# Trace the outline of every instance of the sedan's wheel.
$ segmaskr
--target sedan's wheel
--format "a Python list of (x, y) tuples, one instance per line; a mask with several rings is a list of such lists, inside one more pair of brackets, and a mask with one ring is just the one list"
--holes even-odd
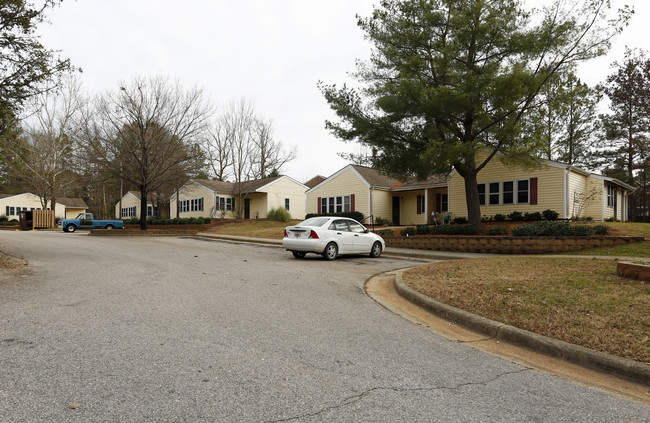
[(70, 233), (75, 232), (76, 228), (74, 224), (68, 224), (66, 227), (66, 231)]
[(375, 258), (379, 257), (381, 255), (382, 251), (382, 247), (380, 242), (375, 242), (372, 247), (372, 248), (370, 252), (370, 257)]
[(335, 259), (338, 255), (338, 248), (335, 242), (330, 242), (326, 247), (323, 254), (324, 258), (330, 261)]
[(304, 258), (306, 256), (306, 252), (294, 251), (292, 251), (294, 257), (298, 259)]

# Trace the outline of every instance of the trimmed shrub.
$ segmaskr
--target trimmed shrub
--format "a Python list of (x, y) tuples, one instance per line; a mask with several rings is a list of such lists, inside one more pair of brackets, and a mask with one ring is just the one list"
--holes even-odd
[(453, 218), (452, 222), (455, 224), (460, 224), (458, 225), (466, 224), (468, 223), (468, 219), (465, 217), (455, 217), (457, 218)]
[(610, 228), (608, 225), (602, 224), (598, 224), (594, 226), (593, 227), (594, 234), (599, 235), (607, 235), (609, 232)]
[(291, 216), (289, 212), (289, 211), (282, 207), (278, 207), (269, 211), (267, 215), (267, 219), (269, 220), (281, 222), (288, 222), (291, 220)]
[(524, 219), (524, 217), (522, 213), (517, 211), (514, 211), (508, 215), (508, 218), (513, 221), (523, 221)]
[(488, 235), (492, 236), (501, 235), (505, 235), (509, 234), (509, 231), (507, 227), (503, 226), (499, 226), (497, 227), (493, 227), (488, 229), (486, 233)]
[(547, 209), (542, 212), (542, 218), (550, 221), (557, 220), (559, 216), (559, 213), (555, 211), (550, 209)]
[(512, 235), (515, 236), (591, 236), (594, 232), (593, 227), (586, 225), (571, 225), (567, 222), (542, 221), (523, 225), (520, 227), (512, 229)]
[(617, 222), (618, 220), (614, 217), (610, 217), (604, 220), (607, 222)]
[(542, 216), (540, 212), (525, 212), (523, 218), (526, 221), (538, 221), (542, 220)]
[(378, 226), (390, 226), (391, 224), (391, 222), (387, 219), (382, 218), (380, 217), (376, 217), (378, 218), (374, 218), (374, 224)]
[(412, 227), (408, 227), (406, 228), (401, 230), (400, 233), (402, 236), (406, 236), (415, 235), (416, 233), (416, 228)]
[(502, 214), (495, 214), (493, 218), (495, 220), (493, 221), (501, 222), (506, 220), (506, 215)]

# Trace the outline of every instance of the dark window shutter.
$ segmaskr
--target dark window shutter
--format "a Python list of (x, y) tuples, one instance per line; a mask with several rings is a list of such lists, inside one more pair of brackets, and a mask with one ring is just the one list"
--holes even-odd
[(538, 178), (536, 177), (534, 178), (530, 178), (530, 204), (533, 205), (537, 205), (538, 203)]
[(317, 214), (321, 214), (322, 213), (321, 208), (321, 197), (318, 197), (317, 200)]
[(351, 210), (352, 211), (356, 211), (355, 206), (355, 194), (351, 194), (350, 204)]
[(422, 196), (421, 195), (417, 195), (417, 214), (421, 214), (422, 198)]

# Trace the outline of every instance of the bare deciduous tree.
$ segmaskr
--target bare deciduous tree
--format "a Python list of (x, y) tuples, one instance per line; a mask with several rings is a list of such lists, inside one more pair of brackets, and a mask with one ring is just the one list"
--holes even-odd
[(30, 99), (29, 109), (32, 114), (28, 120), (23, 123), (23, 135), (15, 145), (9, 147), (18, 159), (17, 163), (20, 167), (25, 187), (40, 197), (43, 209), (49, 208), (55, 210), (57, 197), (62, 195), (65, 189), (76, 182), (75, 174), (71, 171), (74, 166), (73, 151), (71, 137), (74, 126), (74, 121), (80, 112), (84, 102), (80, 81), (73, 77), (67, 77), (58, 91), (47, 91), (36, 95)]
[(192, 171), (191, 167), (194, 162), (195, 145), (202, 136), (212, 111), (200, 88), (185, 89), (178, 81), (171, 82), (168, 78), (158, 76), (146, 78), (137, 77), (127, 84), (122, 84), (119, 91), (107, 93), (97, 98), (92, 108), (87, 110), (83, 126), (83, 134), (78, 140), (80, 145), (97, 164), (140, 190), (141, 200), (140, 220), (142, 231), (147, 229), (146, 215), (148, 194), (166, 184), (175, 185)]

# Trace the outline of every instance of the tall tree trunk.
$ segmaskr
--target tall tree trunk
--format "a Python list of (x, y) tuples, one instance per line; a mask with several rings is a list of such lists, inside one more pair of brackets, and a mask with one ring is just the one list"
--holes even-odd
[(463, 176), (465, 184), (466, 201), (468, 216), (468, 222), (471, 224), (481, 224), (481, 216), (477, 182), (477, 173), (474, 171), (469, 171)]
[(147, 189), (147, 185), (143, 183), (140, 187), (141, 203), (140, 202), (141, 207), (140, 218), (140, 227), (142, 231), (147, 230), (147, 193), (148, 195)]

